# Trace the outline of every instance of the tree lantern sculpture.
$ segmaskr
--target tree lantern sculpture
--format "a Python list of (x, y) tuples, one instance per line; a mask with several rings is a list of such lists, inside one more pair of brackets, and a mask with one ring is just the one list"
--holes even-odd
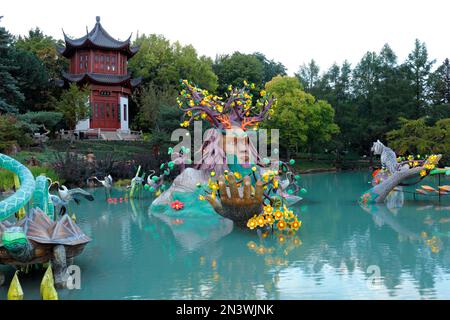
[[(293, 160), (287, 163), (274, 159), (262, 158), (249, 137), (251, 132), (256, 132), (260, 123), (274, 112), (275, 99), (267, 94), (264, 90), (258, 93), (258, 99), (251, 93), (255, 86), (244, 81), (244, 87), (239, 89), (229, 88), (226, 100), (197, 87), (186, 80), (181, 80), (182, 89), (177, 100), (178, 106), (184, 113), (185, 119), (180, 123), (181, 127), (186, 128), (196, 120), (207, 120), (212, 127), (205, 132), (203, 144), (196, 152), (201, 160), (191, 165), (190, 151), (183, 146), (178, 153), (169, 147), (169, 153), (172, 157), (172, 161), (159, 167), (163, 174), (153, 176), (147, 180), (151, 189), (158, 197), (153, 201), (151, 212), (163, 212), (170, 215), (176, 215), (176, 210), (170, 210), (170, 204), (177, 200), (184, 204), (184, 209), (178, 212), (184, 216), (215, 217), (214, 212), (233, 221), (235, 225), (246, 226), (251, 229), (262, 228), (285, 230), (297, 230), (301, 224), (300, 219), (287, 207), (301, 200), (295, 193), (306, 193), (305, 189), (300, 187), (300, 176), (293, 173), (291, 165), (295, 163)], [(177, 164), (182, 170), (167, 190), (163, 182)]]

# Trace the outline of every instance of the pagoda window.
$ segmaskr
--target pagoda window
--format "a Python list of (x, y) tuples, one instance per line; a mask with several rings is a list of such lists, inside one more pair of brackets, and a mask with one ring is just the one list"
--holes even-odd
[(96, 53), (95, 58), (95, 62), (98, 63), (99, 59), (99, 57)]
[(122, 106), (124, 107), (123, 110), (123, 117), (124, 121), (127, 121), (127, 105), (125, 104)]
[(106, 103), (106, 117), (109, 118), (110, 114), (110, 107), (109, 103)]
[(114, 54), (111, 58), (111, 63), (112, 67), (111, 65), (111, 69), (114, 73), (116, 70), (116, 57)]
[(94, 106), (94, 118), (97, 119), (99, 115), (98, 108), (98, 103), (95, 103)]
[(111, 105), (111, 113), (113, 120), (115, 117), (115, 105), (113, 102)]
[(106, 57), (106, 63), (109, 64), (110, 62), (110, 57), (108, 54)]

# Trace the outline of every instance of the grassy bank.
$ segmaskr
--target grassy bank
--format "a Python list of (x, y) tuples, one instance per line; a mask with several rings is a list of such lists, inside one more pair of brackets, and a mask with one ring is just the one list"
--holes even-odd
[(129, 160), (133, 158), (134, 156), (142, 154), (150, 154), (152, 151), (152, 146), (149, 142), (139, 141), (91, 141), (87, 140), (75, 141), (72, 145), (69, 141), (59, 140), (48, 142), (47, 147), (48, 151), (55, 152), (64, 152), (68, 151), (86, 155), (87, 153), (92, 152), (97, 156), (102, 156), (106, 154), (114, 154), (116, 159)]
[[(31, 166), (27, 168), (29, 168), (32, 173), (34, 177), (36, 177), (43, 174), (48, 177), (54, 181), (59, 181), (63, 183), (65, 181), (61, 181), (56, 171), (49, 167), (43, 166)], [(12, 172), (0, 168), (0, 192), (12, 190), (14, 187), (14, 176)]]

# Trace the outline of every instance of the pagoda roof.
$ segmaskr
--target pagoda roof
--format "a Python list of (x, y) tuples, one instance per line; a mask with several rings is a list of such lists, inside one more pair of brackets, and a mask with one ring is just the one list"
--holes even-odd
[(133, 88), (137, 86), (141, 83), (142, 79), (141, 77), (135, 78), (131, 78), (131, 74), (124, 75), (104, 74), (92, 73), (74, 74), (63, 72), (62, 76), (66, 81), (79, 83), (80, 82), (87, 82), (100, 84), (104, 84), (113, 85), (111, 84), (122, 85), (128, 83)]
[(100, 17), (96, 16), (96, 24), (92, 30), (88, 32), (82, 37), (75, 39), (68, 37), (63, 31), (65, 43), (65, 47), (58, 48), (59, 52), (64, 56), (69, 57), (74, 53), (74, 49), (90, 48), (94, 48), (124, 51), (130, 59), (137, 51), (139, 49), (136, 47), (131, 47), (130, 40), (131, 42), (131, 33), (127, 40), (121, 41), (116, 39), (111, 36), (102, 26), (100, 22)]

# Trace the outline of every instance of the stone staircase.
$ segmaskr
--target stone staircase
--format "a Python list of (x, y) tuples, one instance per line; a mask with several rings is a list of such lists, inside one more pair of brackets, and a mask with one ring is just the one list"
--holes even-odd
[(114, 131), (101, 131), (100, 135), (103, 141), (104, 140), (117, 140), (134, 141), (138, 141), (142, 139), (141, 132), (133, 131), (126, 132)]
[(121, 141), (123, 140), (128, 141), (138, 141), (142, 140), (142, 132), (136, 131), (119, 131), (121, 130), (113, 131), (107, 131), (99, 129), (88, 129), (90, 130), (79, 131), (75, 131), (62, 130), (59, 132), (62, 139), (78, 139), (79, 136), (83, 139), (103, 140), (110, 141)]
[(119, 133), (114, 131), (101, 131), (100, 135), (102, 140), (123, 140), (123, 139)]

